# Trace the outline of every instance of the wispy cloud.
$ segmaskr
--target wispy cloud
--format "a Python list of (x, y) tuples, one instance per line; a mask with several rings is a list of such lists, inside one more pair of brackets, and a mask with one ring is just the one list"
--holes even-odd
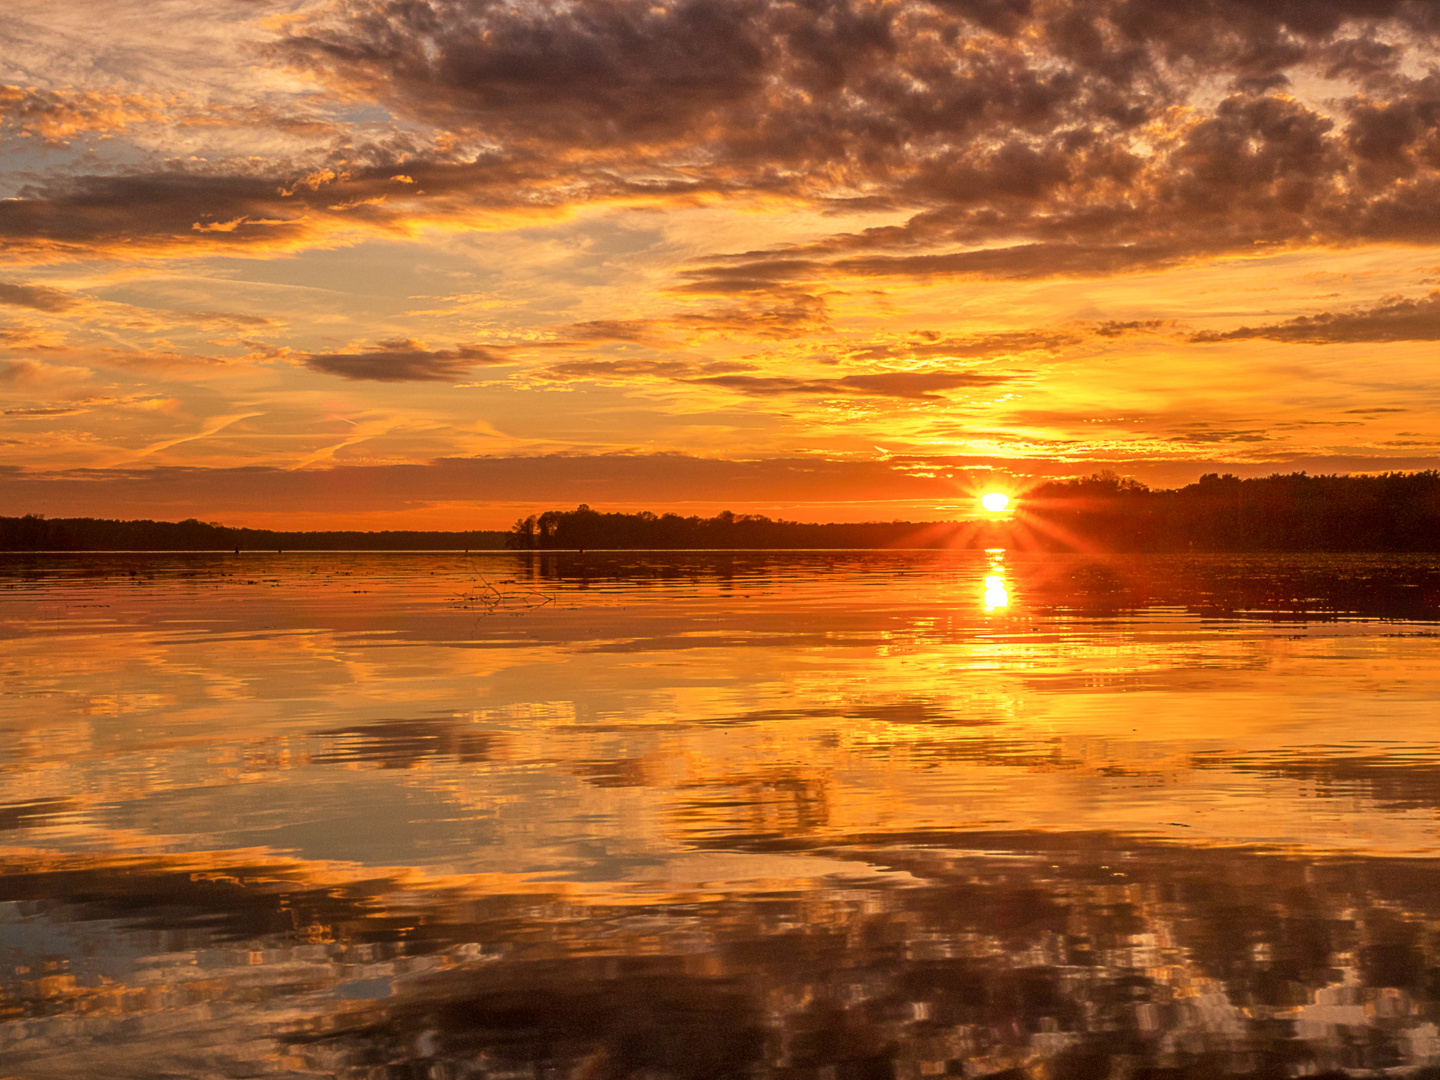
[(206, 420), (200, 430), (169, 437), (152, 442), (141, 448), (119, 454), (108, 463), (108, 467), (113, 468), (129, 465), (161, 452), (183, 444), (206, 439), (244, 420), (264, 415), (263, 411), (249, 411), (216, 416)]

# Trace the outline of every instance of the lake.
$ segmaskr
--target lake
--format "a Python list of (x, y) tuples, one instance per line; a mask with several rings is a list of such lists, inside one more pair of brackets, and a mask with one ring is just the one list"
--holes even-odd
[(4, 1077), (814, 1078), (1407, 1075), (1440, 1065), (1440, 556), (1045, 556), (973, 552), (291, 553), (6, 556), (0, 574), (0, 1069)]

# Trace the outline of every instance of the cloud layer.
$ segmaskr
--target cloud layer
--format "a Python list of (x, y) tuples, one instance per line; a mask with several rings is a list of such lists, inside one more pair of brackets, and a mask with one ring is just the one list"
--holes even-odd
[[(566, 153), (577, 189), (603, 195), (584, 168), (604, 163), (607, 177), (657, 191), (783, 192), (817, 199), (882, 203), (917, 211), (906, 225), (827, 241), (812, 252), (844, 275), (1097, 273), (1268, 243), (1434, 238), (1440, 221), (1434, 207), (1440, 156), (1440, 77), (1414, 74), (1416, 61), (1433, 63), (1437, 8), (1398, 0), (1212, 0), (1179, 7), (1159, 0), (890, 3), (883, 0), (689, 0), (661, 5), (639, 0), (556, 6), (425, 0), (349, 0), (298, 29), (282, 48), (298, 62), (415, 118), (526, 159)], [(1295, 93), (1296, 82), (1318, 77), (1342, 83), (1348, 95), (1334, 114)], [(771, 261), (747, 261), (734, 279), (802, 275), (814, 264)], [(991, 247), (998, 238), (1013, 245), (1004, 252), (915, 253), (914, 247)]]
[[(468, 0), (336, 0), (299, 19), (268, 48), (272, 64), (301, 67), (350, 100), (376, 100), (406, 122), (380, 138), (350, 139), (310, 162), (200, 163), (36, 182), (0, 207), (0, 243), (17, 252), (276, 247), (483, 213), (528, 212), (598, 201), (783, 196), (845, 206), (890, 207), (910, 215), (902, 225), (836, 236), (785, 256), (745, 259), (727, 269), (731, 282), (827, 276), (1095, 274), (1277, 244), (1434, 241), (1440, 234), (1440, 76), (1434, 68), (1440, 8), (1412, 0), (1207, 0), (1178, 8), (1161, 0), (915, 0), (638, 0), (520, 5)], [(10, 87), (0, 99), (16, 124), (55, 114), (70, 128), (121, 126), (142, 109), (138, 100)], [(1325, 101), (1302, 89), (1327, 79)]]

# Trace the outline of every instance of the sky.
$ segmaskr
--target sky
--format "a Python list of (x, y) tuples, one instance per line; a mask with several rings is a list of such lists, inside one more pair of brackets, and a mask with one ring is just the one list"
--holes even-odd
[(1417, 0), (21, 0), (0, 4), (0, 513), (187, 519), (281, 528), (503, 528), (525, 513), (571, 506), (707, 514), (723, 509), (802, 520), (928, 520), (972, 514), (977, 492), (1107, 469), (1165, 488), (1211, 473), (1372, 472), (1440, 466), (1440, 4)]

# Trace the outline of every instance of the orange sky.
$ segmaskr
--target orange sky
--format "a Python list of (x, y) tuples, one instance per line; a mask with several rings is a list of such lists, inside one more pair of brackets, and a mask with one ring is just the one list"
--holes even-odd
[(1042, 477), (1110, 469), (1169, 487), (1211, 471), (1254, 474), (1434, 468), (1440, 456), (1440, 5), (1406, 0), (687, 0), (538, 0), (8, 0), (0, 9), (0, 449), (0, 512), (177, 518), (295, 527), (503, 527), (525, 512), (563, 506), (755, 511), (807, 520), (955, 516), (986, 475)]

